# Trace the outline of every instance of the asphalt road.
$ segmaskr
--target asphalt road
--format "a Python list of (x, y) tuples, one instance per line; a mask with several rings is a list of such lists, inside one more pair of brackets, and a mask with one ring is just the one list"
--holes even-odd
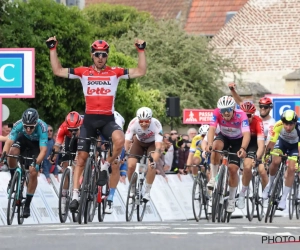
[(251, 223), (244, 219), (232, 219), (229, 224), (217, 223), (210, 223), (205, 220), (198, 223), (194, 221), (176, 222), (163, 222), (157, 223), (143, 222), (139, 223), (135, 222), (121, 223), (91, 223), (86, 225), (70, 224), (57, 224), (10, 226), (0, 226), (0, 249), (18, 249), (27, 250), (39, 249), (48, 250), (67, 249), (74, 250), (79, 249), (83, 250), (104, 248), (108, 250), (124, 250), (128, 249), (133, 250), (137, 249), (142, 250), (165, 249), (163, 250), (200, 249), (235, 249), (239, 250), (246, 249), (296, 249), (300, 247), (300, 242), (291, 243), (269, 244), (274, 242), (299, 240), (300, 232), (300, 221), (294, 220), (290, 221), (287, 217), (278, 217), (273, 224), (258, 222), (255, 218)]

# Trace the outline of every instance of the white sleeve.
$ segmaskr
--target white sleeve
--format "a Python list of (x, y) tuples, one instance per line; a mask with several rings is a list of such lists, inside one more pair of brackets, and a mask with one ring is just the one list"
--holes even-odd
[(168, 169), (169, 172), (172, 166), (174, 154), (174, 149), (172, 144), (166, 153), (164, 158), (165, 164), (166, 165), (170, 167), (169, 171)]
[(130, 140), (128, 141), (132, 140), (133, 135), (135, 134), (135, 130), (137, 118), (135, 118), (129, 123), (125, 136), (125, 140)]
[(163, 140), (163, 132), (161, 123), (156, 119), (155, 118), (154, 124), (155, 122), (155, 142), (162, 142)]

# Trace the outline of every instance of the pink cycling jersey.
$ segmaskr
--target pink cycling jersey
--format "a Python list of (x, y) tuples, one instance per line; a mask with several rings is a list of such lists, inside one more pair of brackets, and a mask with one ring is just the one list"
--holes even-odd
[(233, 114), (233, 116), (230, 121), (228, 121), (224, 120), (222, 115), (220, 111), (220, 109), (216, 108), (213, 113), (213, 117), (211, 123), (210, 121), (210, 126), (214, 127), (218, 127), (216, 126), (219, 125), (221, 134), (231, 139), (237, 139), (243, 137), (243, 133), (246, 132), (250, 132), (249, 123), (247, 115), (241, 110), (235, 110)]

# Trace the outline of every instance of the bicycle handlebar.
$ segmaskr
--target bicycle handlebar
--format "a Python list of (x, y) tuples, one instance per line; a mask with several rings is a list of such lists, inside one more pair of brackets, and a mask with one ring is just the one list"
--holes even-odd
[[(287, 160), (288, 158), (288, 160), (299, 161), (299, 156), (290, 156), (282, 155), (278, 153), (274, 152), (270, 152), (271, 155), (278, 156), (282, 158), (283, 159)], [(295, 160), (295, 157), (297, 157), (297, 160)]]
[(104, 144), (107, 143), (109, 144), (109, 148), (110, 154), (109, 152), (110, 157), (112, 157), (112, 153), (113, 149), (112, 148), (113, 144), (112, 139), (110, 136), (108, 141), (107, 141), (99, 139), (93, 138), (95, 137), (86, 138), (78, 137), (78, 139), (84, 140), (88, 140), (92, 142), (97, 143), (99, 142)]
[(36, 163), (36, 157), (34, 155), (31, 157), (25, 157), (21, 155), (14, 155), (6, 154), (6, 152), (3, 152), (1, 159), (2, 162), (4, 159), (4, 158), (8, 157), (17, 159), (21, 160), (19, 159), (29, 160), (33, 160), (33, 164), (35, 167)]

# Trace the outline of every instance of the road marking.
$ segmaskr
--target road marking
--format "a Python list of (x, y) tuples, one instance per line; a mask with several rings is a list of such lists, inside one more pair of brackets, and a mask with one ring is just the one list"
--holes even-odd
[(284, 227), (282, 228), (289, 229), (300, 229), (300, 227), (294, 227), (290, 226), (292, 227)]
[(202, 228), (200, 229), (209, 230), (215, 230), (215, 229), (219, 230), (220, 228), (220, 230), (223, 229), (227, 230), (232, 229), (236, 229), (236, 227), (214, 227), (210, 228)]
[(283, 232), (281, 233), (275, 233), (276, 235), (285, 236), (289, 236), (293, 235), (289, 232)]
[(202, 235), (208, 235), (216, 233), (217, 232), (197, 232), (197, 234)]
[(247, 229), (254, 229), (258, 227), (253, 226), (246, 226), (242, 228)]
[(189, 233), (185, 232), (149, 232), (152, 234), (167, 235), (185, 235)]
[(262, 236), (265, 235), (269, 235), (267, 233), (261, 232), (253, 232), (247, 231), (243, 232), (239, 231), (240, 232), (228, 232), (231, 234), (243, 235), (247, 234), (252, 235), (258, 235)]

